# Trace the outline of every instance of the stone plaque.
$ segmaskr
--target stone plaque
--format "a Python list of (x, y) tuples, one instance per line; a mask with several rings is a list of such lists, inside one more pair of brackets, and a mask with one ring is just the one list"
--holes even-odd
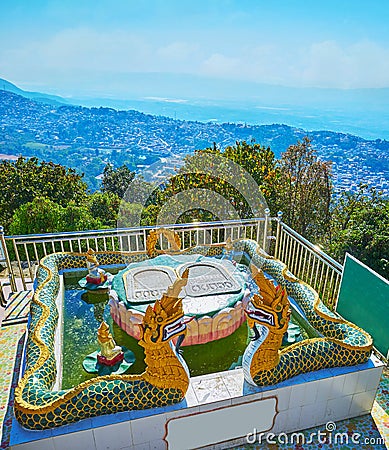
[[(226, 441), (241, 439), (241, 448), (249, 443), (262, 442), (256, 437), (258, 433), (269, 431), (274, 427), (275, 420), (278, 413), (276, 396), (263, 399), (251, 401), (236, 405), (220, 406), (222, 402), (215, 402), (213, 410), (184, 415), (180, 417), (180, 413), (166, 422), (164, 439), (166, 448), (170, 450), (197, 449), (210, 446), (214, 448), (225, 448)], [(206, 391), (208, 395), (214, 396), (220, 384), (214, 384), (215, 390)], [(204, 396), (204, 386), (200, 394)], [(254, 448), (263, 448), (259, 444)]]
[(187, 294), (192, 297), (201, 297), (205, 296), (235, 293), (240, 291), (241, 287), (233, 277), (232, 272), (236, 270), (233, 264), (225, 265), (211, 261), (201, 262), (193, 262), (184, 264), (179, 267), (178, 271), (181, 276), (185, 269), (189, 268), (189, 273), (188, 282), (185, 289)]
[(172, 285), (176, 278), (176, 273), (172, 268), (158, 266), (160, 267), (139, 267), (130, 269), (125, 273), (123, 274), (126, 291), (126, 296), (129, 302), (134, 303), (152, 303), (161, 298), (164, 293), (166, 293), (168, 287)]

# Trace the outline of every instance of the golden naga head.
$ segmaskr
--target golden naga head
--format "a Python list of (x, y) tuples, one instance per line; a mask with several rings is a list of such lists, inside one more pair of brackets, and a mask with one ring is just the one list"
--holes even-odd
[(259, 294), (254, 294), (245, 312), (247, 316), (249, 326), (253, 329), (255, 322), (268, 327), (273, 333), (280, 334), (285, 333), (288, 327), (290, 315), (290, 304), (288, 299), (286, 290), (281, 285), (275, 286), (271, 279), (266, 278), (262, 271), (258, 270), (254, 265), (251, 265), (252, 276), (259, 289)]
[(156, 301), (154, 306), (149, 305), (146, 310), (141, 327), (142, 331), (142, 342), (155, 344), (169, 341), (176, 336), (186, 334), (186, 325), (187, 321), (184, 320), (184, 314), (182, 300), (179, 295), (183, 287), (187, 284), (189, 269), (186, 269), (183, 273), (181, 278), (178, 278), (162, 297), (161, 299)]

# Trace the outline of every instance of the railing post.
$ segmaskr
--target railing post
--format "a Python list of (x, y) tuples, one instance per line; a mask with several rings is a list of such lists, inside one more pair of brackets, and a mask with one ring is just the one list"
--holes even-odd
[(16, 284), (13, 273), (12, 267), (7, 248), (6, 243), (4, 237), (4, 230), (2, 226), (0, 226), (0, 255), (1, 259), (5, 262), (7, 267), (9, 279), (12, 291), (16, 293), (17, 287), (16, 289)]
[[(23, 288), (25, 290), (27, 290), (27, 287), (23, 271), (22, 264), (20, 258), (19, 252), (16, 243), (16, 242), (13, 238), (13, 245), (17, 261), (19, 271), (19, 275), (22, 282)], [(46, 252), (45, 250), (45, 254), (47, 254)]]
[(265, 219), (263, 237), (263, 242), (262, 247), (265, 252), (267, 251), (267, 237), (269, 222), (270, 213), (270, 209), (268, 208), (266, 208), (264, 212), (265, 214)]
[(278, 258), (280, 240), (281, 236), (281, 226), (283, 213), (280, 210), (277, 214), (277, 225), (276, 238), (276, 242), (274, 256), (276, 258)]
[[(7, 299), (6, 301), (4, 293), (3, 291), (1, 283), (0, 286), (0, 307), (5, 308), (7, 304)], [(1, 319), (0, 321), (0, 327), (1, 325)]]

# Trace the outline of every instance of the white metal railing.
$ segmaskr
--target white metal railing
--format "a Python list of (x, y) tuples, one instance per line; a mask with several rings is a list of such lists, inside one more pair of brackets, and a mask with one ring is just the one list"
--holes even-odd
[[(146, 248), (146, 241), (149, 233), (155, 226), (142, 227), (57, 233), (13, 236), (3, 236), (4, 246), (9, 258), (7, 265), (9, 271), (11, 287), (16, 290), (16, 277), (21, 280), (23, 288), (27, 289), (34, 279), (35, 271), (39, 261), (42, 257), (54, 252), (84, 252), (91, 248), (97, 251), (117, 251), (144, 252)], [(269, 244), (265, 233), (268, 228), (270, 219), (267, 213), (265, 218), (216, 222), (205, 222), (182, 224), (169, 224), (163, 226), (177, 232), (181, 239), (183, 249), (198, 245), (224, 243), (229, 236), (232, 240), (241, 238), (252, 239), (259, 243), (266, 248)], [(159, 242), (161, 249), (167, 249), (169, 244), (161, 234)]]
[(343, 270), (343, 266), (337, 262), (325, 253), (317, 246), (307, 240), (281, 221), (282, 215), (279, 215), (278, 220), (276, 242), (274, 256), (285, 263), (290, 271), (297, 277), (304, 281), (315, 289), (324, 302), (330, 309), (334, 309), (338, 295), (340, 286), (340, 282)]
[[(282, 216), (280, 212), (277, 218), (271, 218), (267, 209), (263, 218), (217, 222), (206, 222), (162, 225), (177, 232), (181, 239), (183, 250), (196, 245), (224, 243), (229, 236), (232, 240), (243, 238), (255, 240), (267, 252), (284, 262), (292, 273), (316, 289), (326, 305), (333, 309), (338, 293), (343, 267), (311, 243), (282, 222)], [(84, 252), (91, 248), (97, 251), (119, 251), (142, 252), (146, 251), (146, 240), (149, 233), (155, 226), (85, 231), (16, 236), (4, 236), (0, 228), (0, 240), (9, 274), (11, 289), (16, 292), (17, 288), (16, 280), (20, 280), (23, 289), (28, 289), (33, 281), (39, 260), (44, 256), (54, 252)], [(159, 244), (162, 249), (167, 249), (169, 244), (161, 234)]]

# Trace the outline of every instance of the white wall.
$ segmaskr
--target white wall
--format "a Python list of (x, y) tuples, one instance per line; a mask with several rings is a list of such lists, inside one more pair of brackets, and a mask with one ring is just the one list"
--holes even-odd
[[(107, 424), (111, 420), (115, 420), (115, 415), (86, 420), (90, 428), (70, 433), (71, 427), (61, 427), (67, 434), (61, 434), (61, 428), (56, 429), (50, 434), (45, 433), (45, 439), (17, 444), (15, 439), (11, 450), (149, 450), (156, 449), (187, 450), (200, 444), (204, 445), (204, 435), (207, 439), (207, 448), (215, 449), (230, 448), (234, 446), (247, 443), (246, 435), (250, 433), (250, 438), (254, 439), (253, 432), (285, 433), (322, 425), (325, 432), (324, 424), (366, 414), (371, 410), (384, 365), (373, 355), (368, 363), (353, 367), (327, 369), (302, 375), (274, 386), (263, 388), (253, 387), (244, 382), (242, 369), (213, 374), (192, 378), (185, 401), (180, 404), (155, 410), (132, 411), (117, 416), (130, 418), (119, 423)], [(220, 434), (222, 429), (219, 421), (228, 416), (231, 420), (231, 414), (236, 416), (236, 425), (226, 427), (224, 436)], [(189, 432), (187, 427), (193, 417), (197, 414), (197, 426)], [(252, 418), (257, 410), (257, 420)], [(30, 432), (37, 438), (36, 432)]]

